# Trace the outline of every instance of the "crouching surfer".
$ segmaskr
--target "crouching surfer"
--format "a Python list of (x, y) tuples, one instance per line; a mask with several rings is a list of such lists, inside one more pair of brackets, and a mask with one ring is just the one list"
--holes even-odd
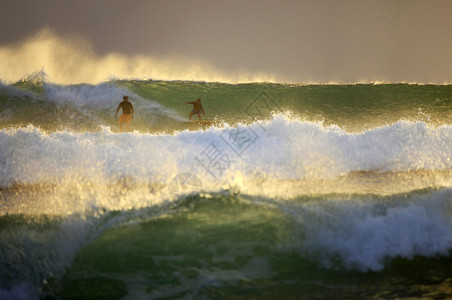
[(189, 120), (191, 120), (191, 118), (194, 114), (198, 115), (198, 118), (200, 122), (201, 120), (201, 114), (202, 112), (205, 117), (205, 113), (203, 107), (201, 103), (201, 99), (197, 99), (197, 101), (192, 102), (188, 102), (185, 104), (191, 104), (193, 105), (193, 109), (190, 113), (189, 116)]

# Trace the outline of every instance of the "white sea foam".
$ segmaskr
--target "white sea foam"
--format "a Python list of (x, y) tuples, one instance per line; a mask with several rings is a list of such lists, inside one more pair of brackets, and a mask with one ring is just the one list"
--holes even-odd
[[(297, 196), (306, 192), (303, 184), (313, 179), (313, 186), (321, 180), (335, 180), (342, 186), (341, 175), (351, 179), (354, 172), (394, 173), (394, 177), (375, 177), (384, 182), (377, 187), (389, 185), (388, 178), (401, 184), (397, 172), (425, 170), (437, 171), (452, 170), (452, 129), (450, 125), (433, 127), (421, 122), (401, 122), (360, 133), (348, 133), (336, 126), (325, 126), (320, 123), (303, 122), (278, 115), (268, 121), (235, 127), (225, 125), (203, 131), (183, 131), (172, 134), (112, 133), (107, 127), (100, 132), (75, 133), (66, 131), (47, 133), (32, 126), (0, 130), (0, 185), (13, 188), (0, 191), (0, 216), (17, 214), (65, 216), (64, 221), (51, 232), (57, 257), (49, 268), (57, 272), (70, 262), (71, 258), (78, 249), (113, 224), (122, 223), (117, 220), (100, 224), (104, 212), (113, 210), (134, 211), (144, 207), (158, 207), (173, 199), (163, 188), (177, 174), (189, 172), (201, 178), (206, 194), (215, 195), (218, 191), (237, 192), (250, 196), (257, 203), (265, 203), (292, 217), (296, 224), (295, 237), (290, 246), (301, 253), (320, 261), (326, 267), (342, 266), (360, 270), (381, 270), (387, 260), (398, 256), (410, 258), (416, 255), (430, 256), (447, 253), (452, 247), (452, 184), (450, 175), (440, 182), (441, 190), (405, 195), (390, 194), (380, 198), (368, 195), (379, 192), (370, 191), (358, 197), (347, 197), (355, 190), (346, 188), (328, 201), (327, 194), (334, 190), (324, 181), (311, 191), (310, 201), (301, 201)], [(213, 177), (197, 161), (210, 151), (212, 143), (231, 159), (230, 164), (219, 174), (212, 164)], [(234, 134), (252, 130), (256, 139), (245, 148), (234, 148)], [(15, 233), (12, 238), (21, 247), (29, 242), (29, 236)], [(43, 248), (38, 249), (47, 264), (47, 243)], [(30, 185), (31, 189), (15, 190), (15, 185)], [(21, 291), (1, 290), (8, 297)], [(421, 188), (436, 188), (436, 185), (425, 184)], [(43, 185), (34, 192), (33, 184)], [(46, 183), (57, 185), (46, 190)], [(10, 241), (11, 236), (6, 232), (5, 241)], [(25, 269), (33, 268), (28, 260)], [(236, 142), (247, 141), (237, 138)]]
[(428, 193), (419, 193), (413, 194), (408, 198), (401, 196), (395, 196), (382, 202), (377, 199), (340, 199), (304, 202), (278, 202), (279, 209), (293, 217), (297, 224), (297, 233), (294, 244), (301, 253), (321, 262), (323, 266), (328, 268), (341, 267), (362, 270), (382, 270), (387, 262), (396, 257), (401, 257), (410, 259), (417, 255), (430, 257), (436, 255), (448, 255), (448, 251), (452, 248), (452, 225), (451, 218), (452, 188)]
[[(55, 205), (19, 205), (20, 211), (38, 206), (46, 213), (66, 213), (82, 212), (96, 206), (114, 209), (138, 208), (161, 203), (168, 200), (168, 193), (160, 189), (179, 173), (192, 173), (201, 180), (206, 191), (237, 190), (250, 195), (289, 198), (305, 193), (322, 194), (333, 192), (353, 193), (361, 182), (354, 183), (338, 181), (334, 183), (338, 188), (331, 188), (331, 181), (356, 171), (391, 173), (421, 170), (442, 171), (452, 169), (452, 129), (449, 125), (433, 128), (424, 123), (400, 122), (358, 134), (347, 133), (336, 126), (324, 126), (319, 123), (303, 122), (276, 115), (272, 120), (247, 126), (212, 128), (206, 131), (191, 132), (187, 130), (173, 134), (113, 133), (106, 127), (100, 132), (91, 133), (57, 132), (47, 133), (30, 125), (25, 128), (0, 130), (0, 186), (7, 187), (15, 185), (55, 184), (65, 193), (76, 190), (82, 196), (76, 201), (64, 201), (56, 193)], [(403, 188), (402, 177), (372, 178), (388, 182), (383, 185), (376, 185), (367, 192), (382, 194), (410, 191), (414, 189), (452, 186), (450, 176), (436, 177), (427, 182), (422, 177), (417, 184)], [(235, 134), (252, 130), (254, 139), (241, 152), (233, 145)], [(126, 199), (119, 202), (113, 199), (111, 186), (135, 185), (134, 191), (128, 193)], [(379, 188), (391, 185), (394, 179), (402, 188), (388, 189), (387, 193), (379, 192)], [(13, 209), (7, 205), (2, 211)], [(208, 164), (215, 157), (215, 162)]]
[[(452, 168), (452, 126), (446, 125), (435, 128), (421, 122), (399, 122), (358, 134), (347, 133), (336, 126), (324, 126), (319, 123), (303, 122), (276, 115), (272, 120), (247, 126), (213, 128), (206, 131), (182, 131), (173, 135), (132, 133), (114, 134), (106, 127), (102, 132), (90, 133), (57, 132), (46, 133), (32, 126), (16, 129), (1, 129), (0, 134), (0, 154), (1, 174), (0, 185), (7, 186), (13, 182), (30, 183), (52, 181), (59, 178), (79, 176), (109, 180), (122, 175), (148, 181), (168, 180), (180, 172), (195, 172), (209, 181), (226, 180), (240, 172), (245, 179), (252, 178), (298, 179), (307, 177), (332, 178), (355, 171), (379, 171), (440, 170)], [(206, 150), (212, 143), (229, 156), (230, 161), (220, 173), (217, 169), (216, 178), (202, 168), (196, 158), (202, 159)], [(233, 138), (236, 132), (254, 131), (253, 139), (239, 154)]]
[(145, 99), (140, 96), (125, 89), (109, 83), (105, 83), (97, 85), (93, 85), (83, 84), (70, 86), (49, 84), (45, 83), (44, 86), (46, 96), (46, 100), (54, 103), (58, 105), (68, 104), (72, 106), (83, 110), (84, 113), (88, 113), (91, 111), (109, 111), (111, 116), (113, 116), (117, 106), (124, 96), (128, 96), (130, 101), (133, 102), (134, 108), (139, 111), (162, 116), (167, 116), (175, 120), (182, 121), (186, 121), (175, 112), (163, 106), (157, 102), (147, 99)]

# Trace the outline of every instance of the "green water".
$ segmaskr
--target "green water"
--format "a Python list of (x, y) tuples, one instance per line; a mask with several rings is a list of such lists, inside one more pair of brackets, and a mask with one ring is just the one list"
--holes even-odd
[(269, 117), (272, 112), (283, 112), (310, 121), (324, 121), (326, 125), (335, 124), (350, 130), (362, 130), (393, 123), (401, 119), (427, 121), (437, 125), (449, 123), (452, 115), (452, 86), (393, 84), (372, 85), (366, 84), (344, 85), (305, 85), (269, 84), (264, 83), (244, 84), (200, 83), (172, 82), (118, 82), (142, 97), (155, 100), (176, 111), (182, 116), (188, 114), (184, 102), (191, 101), (201, 98), (210, 118), (216, 118), (230, 122), (248, 122), (253, 121), (254, 114), (246, 111), (260, 96), (263, 91), (271, 100), (268, 110), (263, 109), (260, 117), (264, 119)]
[[(169, 132), (185, 129), (196, 129), (182, 122), (187, 119), (192, 106), (184, 104), (201, 98), (207, 115), (204, 120), (214, 120), (231, 124), (250, 122), (269, 119), (271, 115), (280, 113), (306, 121), (322, 122), (326, 125), (337, 125), (348, 131), (357, 132), (388, 124), (392, 124), (400, 120), (422, 121), (437, 126), (449, 123), (452, 115), (452, 86), (448, 85), (366, 84), (342, 85), (297, 85), (258, 83), (242, 84), (149, 81), (117, 81), (94, 86), (86, 85), (56, 86), (45, 83), (19, 83), (14, 86), (15, 92), (6, 86), (0, 92), (0, 127), (23, 126), (30, 123), (47, 130), (68, 129), (81, 132), (100, 130), (100, 125), (116, 128), (118, 123), (113, 117), (117, 105), (121, 100), (123, 94), (128, 94), (136, 110), (133, 129), (143, 132)], [(117, 93), (110, 97), (108, 105), (98, 99), (108, 96), (107, 89), (118, 89)], [(26, 94), (18, 93), (25, 90)], [(263, 104), (262, 97), (266, 99)]]
[(340, 268), (323, 268), (311, 257), (296, 251), (292, 246), (295, 233), (299, 234), (296, 224), (280, 211), (266, 207), (252, 205), (239, 196), (210, 199), (202, 199), (194, 209), (182, 209), (175, 214), (108, 229), (97, 239), (79, 252), (64, 277), (59, 295), (66, 299), (118, 299), (134, 291), (140, 291), (137, 296), (157, 299), (190, 298), (225, 299), (267, 299), (330, 298), (339, 299), (362, 298), (432, 297), (439, 299), (452, 296), (450, 285), (452, 281), (452, 259), (443, 257), (431, 258), (416, 257), (410, 260), (399, 258), (389, 261), (383, 272), (361, 272)]
[[(57, 85), (37, 80), (0, 86), (0, 299), (212, 299), (285, 299), (452, 298), (452, 188), (451, 172), (452, 162), (452, 85), (364, 84), (342, 85), (296, 85), (261, 83), (239, 84), (150, 81), (113, 81), (95, 85)], [(114, 118), (116, 108), (125, 94), (135, 106), (135, 118), (131, 123), (132, 133), (118, 134), (118, 120)], [(204, 119), (228, 123), (214, 129), (186, 122), (192, 107), (184, 103), (202, 98), (206, 115)], [(195, 188), (198, 199), (196, 203), (182, 201), (184, 193)], [(195, 178), (179, 190), (180, 178)]]

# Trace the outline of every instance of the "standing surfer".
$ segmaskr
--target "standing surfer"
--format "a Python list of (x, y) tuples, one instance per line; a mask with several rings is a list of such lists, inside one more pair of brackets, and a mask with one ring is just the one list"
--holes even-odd
[(193, 109), (190, 113), (189, 116), (189, 120), (191, 120), (192, 115), (197, 114), (200, 122), (201, 120), (201, 111), (205, 117), (205, 113), (203, 107), (201, 103), (201, 99), (197, 99), (197, 101), (195, 102), (188, 102), (185, 104), (193, 104)]
[(125, 122), (125, 124), (127, 129), (129, 128), (129, 124), (131, 119), (133, 120), (134, 116), (134, 109), (132, 104), (128, 100), (128, 96), (123, 96), (123, 101), (119, 104), (115, 114), (115, 119), (117, 116), (118, 112), (121, 107), (122, 109), (122, 114), (119, 120), (119, 123), (120, 131), (123, 132), (123, 126)]

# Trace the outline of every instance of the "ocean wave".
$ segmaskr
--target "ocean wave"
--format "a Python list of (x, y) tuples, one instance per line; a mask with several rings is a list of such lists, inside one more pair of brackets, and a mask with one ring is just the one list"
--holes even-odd
[(325, 268), (344, 268), (365, 271), (371, 270), (378, 271), (384, 268), (393, 259), (397, 257), (411, 259), (415, 256), (421, 256), (430, 257), (438, 255), (448, 256), (452, 245), (452, 234), (451, 211), (452, 189), (414, 193), (407, 195), (395, 195), (388, 198), (372, 199), (373, 198), (350, 199), (338, 197), (330, 200), (312, 201), (307, 203), (287, 202), (278, 204), (281, 210), (292, 216), (297, 223), (298, 235), (295, 239), (298, 244), (297, 248), (302, 254), (320, 262)]
[[(202, 131), (180, 131), (173, 134), (114, 133), (107, 127), (100, 132), (80, 133), (65, 131), (47, 133), (33, 126), (11, 129), (1, 129), (0, 134), (0, 144), (1, 186), (7, 186), (15, 182), (30, 184), (38, 182), (51, 182), (63, 178), (87, 178), (108, 181), (120, 177), (131, 177), (141, 181), (152, 182), (167, 181), (179, 173), (190, 172), (203, 178), (205, 182), (226, 182), (240, 178), (244, 180), (266, 178), (278, 179), (333, 178), (358, 171), (391, 172), (425, 170), (446, 170), (452, 168), (452, 143), (452, 127), (448, 125), (434, 127), (422, 122), (400, 121), (394, 124), (372, 129), (361, 133), (348, 133), (337, 126), (326, 126), (320, 123), (304, 122), (279, 115), (270, 120), (246, 125), (230, 126), (225, 124)], [(205, 152), (214, 150), (223, 156), (222, 169), (214, 168), (211, 160), (211, 169), (204, 168), (201, 160), (210, 159)]]

